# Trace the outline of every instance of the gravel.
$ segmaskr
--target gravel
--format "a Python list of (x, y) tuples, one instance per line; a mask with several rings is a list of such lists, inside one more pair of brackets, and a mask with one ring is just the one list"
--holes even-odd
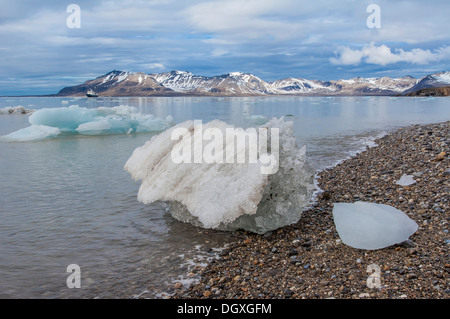
[[(424, 298), (445, 299), (450, 297), (449, 273), (450, 269), (449, 251), (450, 243), (448, 232), (450, 216), (449, 212), (450, 188), (449, 176), (450, 122), (403, 128), (391, 133), (376, 141), (377, 146), (368, 149), (332, 168), (319, 172), (318, 185), (322, 190), (313, 206), (304, 212), (299, 222), (262, 235), (242, 232), (244, 238), (232, 244), (200, 272), (200, 281), (191, 287), (178, 286), (173, 288), (173, 299), (223, 298), (262, 299), (288, 298), (303, 299), (367, 299), (371, 298), (408, 299)], [(355, 249), (342, 243), (336, 231), (332, 216), (333, 202), (353, 202), (358, 200), (391, 205), (405, 213), (419, 225), (419, 229), (407, 242), (378, 250), (367, 250)], [(416, 182), (408, 187), (395, 184), (403, 174), (413, 175)]]

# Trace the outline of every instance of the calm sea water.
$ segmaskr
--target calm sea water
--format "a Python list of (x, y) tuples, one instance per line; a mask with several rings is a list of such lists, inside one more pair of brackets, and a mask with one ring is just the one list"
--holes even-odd
[[(104, 136), (67, 136), (38, 142), (0, 143), (0, 298), (128, 298), (141, 297), (158, 298), (178, 281), (188, 282), (194, 278), (196, 267), (215, 257), (215, 252), (240, 235), (203, 229), (176, 221), (167, 212), (167, 204), (142, 205), (136, 200), (139, 184), (133, 181), (123, 166), (135, 148), (144, 144), (153, 134), (143, 134)], [(298, 144), (307, 146), (308, 161), (318, 169), (322, 169), (348, 157), (372, 144), (373, 139), (398, 127), (450, 120), (450, 100), (445, 98), (337, 97), (198, 98), (194, 97), (154, 98), (37, 98), (0, 97), (0, 108), (21, 105), (30, 109), (75, 105), (92, 108), (124, 105), (135, 106), (142, 113), (164, 118), (170, 114), (176, 123), (191, 119), (207, 121), (219, 119), (241, 127), (257, 126), (261, 115), (269, 119), (282, 116), (293, 121)], [(4, 135), (29, 125), (27, 115), (0, 115), (0, 135)], [(68, 277), (67, 265), (78, 264), (81, 270), (81, 288), (68, 289), (66, 281)]]

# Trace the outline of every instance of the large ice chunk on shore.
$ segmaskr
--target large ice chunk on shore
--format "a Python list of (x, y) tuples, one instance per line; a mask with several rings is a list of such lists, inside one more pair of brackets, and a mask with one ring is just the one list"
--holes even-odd
[(68, 107), (52, 108), (45, 108), (35, 111), (28, 119), (31, 126), (17, 131), (1, 137), (0, 140), (11, 141), (33, 141), (56, 137), (61, 133), (68, 134), (95, 135), (104, 135), (163, 131), (173, 125), (173, 120), (170, 116), (165, 119), (160, 118), (150, 114), (143, 114), (138, 112), (137, 108), (125, 105), (114, 107), (85, 108), (73, 105)]
[(346, 244), (354, 248), (371, 250), (384, 248), (408, 240), (409, 237), (417, 231), (418, 224), (401, 211), (393, 207), (388, 205), (364, 202), (357, 202), (355, 203), (334, 203), (333, 216), (337, 231), (342, 241)]
[[(226, 230), (242, 229), (258, 233), (263, 233), (299, 221), (302, 212), (309, 204), (314, 188), (314, 170), (306, 163), (305, 148), (297, 147), (291, 122), (286, 122), (282, 118), (272, 120), (260, 128), (267, 130), (267, 152), (259, 154), (256, 162), (232, 163), (224, 162), (197, 163), (175, 162), (172, 156), (173, 150), (179, 150), (190, 145), (189, 136), (195, 135), (196, 127), (194, 121), (187, 121), (171, 128), (154, 137), (144, 145), (136, 149), (124, 166), (135, 180), (142, 181), (138, 194), (138, 200), (146, 204), (158, 201), (171, 202), (170, 214), (176, 219), (202, 227)], [(210, 128), (216, 130), (216, 136), (223, 134), (223, 138), (231, 126), (221, 121), (215, 120), (202, 126), (204, 133)], [(274, 174), (265, 174), (261, 172), (269, 159), (273, 159), (276, 154), (278, 168)], [(279, 144), (277, 151), (273, 149), (272, 141), (276, 138), (270, 133), (272, 128), (278, 128)], [(219, 140), (209, 139), (209, 143), (205, 142), (199, 151), (205, 153)], [(187, 133), (180, 139), (172, 140), (172, 133), (181, 128)], [(218, 142), (224, 143), (223, 149), (228, 150), (233, 140), (225, 138)], [(199, 155), (194, 146), (193, 158)], [(246, 152), (250, 149), (250, 143), (246, 143)]]

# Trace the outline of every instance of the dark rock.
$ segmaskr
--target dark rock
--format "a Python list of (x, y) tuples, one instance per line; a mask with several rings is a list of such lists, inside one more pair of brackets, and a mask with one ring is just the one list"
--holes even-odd
[(411, 240), (409, 239), (405, 241), (400, 244), (402, 247), (407, 248), (413, 248), (417, 246), (416, 243), (415, 243)]

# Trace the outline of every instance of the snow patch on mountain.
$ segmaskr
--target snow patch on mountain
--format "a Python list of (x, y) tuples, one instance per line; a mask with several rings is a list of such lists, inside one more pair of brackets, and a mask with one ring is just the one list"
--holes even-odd
[(207, 78), (202, 76), (197, 76), (189, 72), (183, 71), (172, 71), (170, 72), (160, 73), (151, 75), (156, 81), (167, 88), (169, 88), (177, 92), (186, 92), (195, 90), (199, 88)]
[(448, 71), (446, 72), (437, 73), (433, 75), (431, 76), (436, 79), (437, 82), (443, 83), (450, 84), (450, 71)]
[(328, 86), (318, 81), (304, 79), (294, 78), (289, 78), (278, 80), (271, 83), (272, 86), (281, 94), (303, 93), (322, 92), (322, 93), (329, 92), (334, 92), (338, 89), (332, 86)]
[(125, 72), (121, 74), (117, 77), (117, 83), (119, 83), (127, 79), (128, 77), (131, 73), (127, 72)]

